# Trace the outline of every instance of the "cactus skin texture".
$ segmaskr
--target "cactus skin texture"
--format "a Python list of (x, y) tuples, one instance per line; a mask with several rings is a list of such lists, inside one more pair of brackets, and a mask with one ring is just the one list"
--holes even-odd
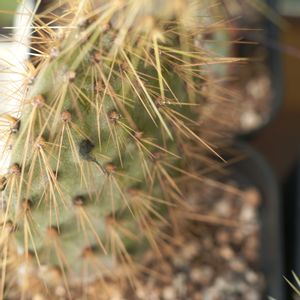
[[(111, 282), (119, 286), (127, 282), (133, 285), (139, 270), (139, 258), (149, 246), (160, 257), (160, 247), (172, 240), (173, 229), (178, 227), (190, 209), (181, 192), (180, 182), (182, 178), (200, 178), (189, 164), (189, 158), (195, 152), (215, 151), (199, 136), (199, 115), (203, 101), (202, 90), (207, 80), (201, 66), (233, 60), (216, 57), (204, 50), (195, 42), (199, 33), (205, 33), (205, 17), (208, 5), (201, 0), (85, 0), (53, 2), (43, 19), (45, 23), (36, 23), (36, 46), (41, 54), (35, 60), (34, 76), (25, 82), (28, 86), (17, 118), (7, 116), (8, 147), (11, 152), (11, 164), (1, 182), (3, 208), (1, 215), (2, 294), (5, 299), (92, 299), (84, 297), (85, 287), (96, 281), (104, 287), (95, 299), (106, 299), (106, 286)], [(175, 209), (182, 212), (182, 220), (171, 218)], [(168, 227), (169, 238), (164, 237), (163, 230)], [(74, 297), (74, 290), (80, 290), (79, 296)]]

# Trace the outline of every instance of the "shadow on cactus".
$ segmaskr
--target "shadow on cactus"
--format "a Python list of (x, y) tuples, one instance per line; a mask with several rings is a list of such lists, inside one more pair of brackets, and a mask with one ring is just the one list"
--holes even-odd
[[(110, 286), (135, 285), (139, 272), (155, 277), (150, 270), (143, 268), (140, 258), (146, 249), (151, 248), (156, 252), (158, 259), (163, 259), (162, 250), (174, 242), (183, 222), (198, 215), (186, 200), (182, 181), (191, 180), (202, 182), (206, 179), (200, 174), (194, 157), (211, 152), (218, 158), (217, 152), (200, 136), (201, 108), (205, 100), (202, 95), (204, 89), (215, 84), (210, 72), (210, 65), (231, 63), (238, 59), (220, 57), (200, 47), (202, 35), (210, 26), (216, 30), (225, 26), (222, 20), (208, 19), (212, 8), (204, 1), (189, 0), (165, 1), (118, 0), (102, 1), (91, 0), (71, 1), (64, 0), (52, 3), (43, 13), (36, 15), (34, 22), (33, 55), (24, 80), (26, 90), (15, 112), (2, 114), (6, 126), (2, 133), (7, 139), (3, 154), (10, 154), (10, 166), (1, 179), (2, 200), (1, 224), (2, 294), (8, 299), (51, 299), (52, 294), (74, 300), (74, 293), (84, 296), (89, 285), (95, 282), (101, 287), (101, 296), (88, 296), (88, 299), (110, 299)], [(206, 182), (217, 186), (211, 179)]]

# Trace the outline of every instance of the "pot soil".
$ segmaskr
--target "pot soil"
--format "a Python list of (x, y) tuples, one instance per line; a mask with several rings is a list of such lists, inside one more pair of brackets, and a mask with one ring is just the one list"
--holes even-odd
[[(174, 239), (168, 239), (169, 226), (162, 234), (161, 253), (160, 257), (149, 251), (143, 256), (140, 275), (136, 279), (134, 289), (129, 282), (123, 285), (123, 290), (115, 288), (114, 284), (106, 288), (109, 298), (105, 295), (102, 299), (127, 300), (260, 300), (265, 299), (270, 295), (277, 299), (285, 299), (283, 290), (281, 240), (279, 212), (279, 199), (277, 187), (272, 174), (264, 160), (249, 146), (238, 144), (228, 157), (243, 156), (244, 159), (228, 168), (226, 173), (219, 177), (217, 182), (206, 178), (199, 185), (199, 181), (190, 181), (184, 183), (187, 204), (193, 209), (183, 218), (183, 211), (174, 211), (174, 218), (180, 225), (180, 230), (175, 226), (176, 235)], [(85, 292), (88, 299), (94, 299), (91, 295), (97, 295), (98, 299), (105, 289), (98, 283)], [(188, 217), (189, 221), (183, 222)]]

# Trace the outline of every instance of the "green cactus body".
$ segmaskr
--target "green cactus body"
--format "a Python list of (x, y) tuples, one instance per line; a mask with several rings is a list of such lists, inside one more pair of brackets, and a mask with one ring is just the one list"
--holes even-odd
[[(189, 172), (186, 163), (188, 156), (187, 145), (211, 149), (198, 135), (198, 116), (199, 106), (203, 101), (200, 90), (206, 84), (205, 75), (201, 73), (201, 65), (214, 63), (214, 58), (207, 55), (195, 45), (195, 36), (203, 30), (200, 12), (206, 12), (204, 1), (185, 0), (171, 1), (149, 1), (131, 0), (132, 1), (65, 1), (52, 12), (58, 16), (55, 23), (62, 28), (56, 32), (49, 28), (48, 52), (37, 67), (36, 75), (22, 102), (20, 118), (10, 120), (9, 140), (12, 146), (11, 166), (6, 176), (1, 180), (6, 209), (2, 213), (3, 232), (7, 232), (6, 253), (19, 257), (15, 267), (20, 295), (30, 298), (37, 294), (46, 296), (51, 287), (60, 285), (65, 288), (67, 297), (72, 298), (70, 287), (77, 282), (90, 282), (98, 279), (131, 277), (139, 256), (149, 246), (159, 253), (161, 228), (172, 224), (170, 213), (173, 209), (187, 209), (176, 178), (188, 176)], [(5, 283), (10, 279), (9, 270), (14, 268), (7, 264)]]

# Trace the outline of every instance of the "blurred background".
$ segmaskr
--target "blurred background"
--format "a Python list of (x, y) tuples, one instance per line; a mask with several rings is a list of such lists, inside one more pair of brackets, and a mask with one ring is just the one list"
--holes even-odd
[(300, 275), (300, 95), (299, 91), (300, 71), (300, 0), (280, 0), (278, 3), (278, 11), (285, 23), (283, 27), (279, 30), (278, 41), (273, 44), (274, 49), (281, 53), (281, 58), (283, 77), (283, 100), (281, 109), (275, 119), (254, 138), (251, 142), (264, 156), (272, 167), (280, 185), (282, 196), (282, 213), (284, 225), (285, 274), (288, 274), (289, 270), (296, 270)]

